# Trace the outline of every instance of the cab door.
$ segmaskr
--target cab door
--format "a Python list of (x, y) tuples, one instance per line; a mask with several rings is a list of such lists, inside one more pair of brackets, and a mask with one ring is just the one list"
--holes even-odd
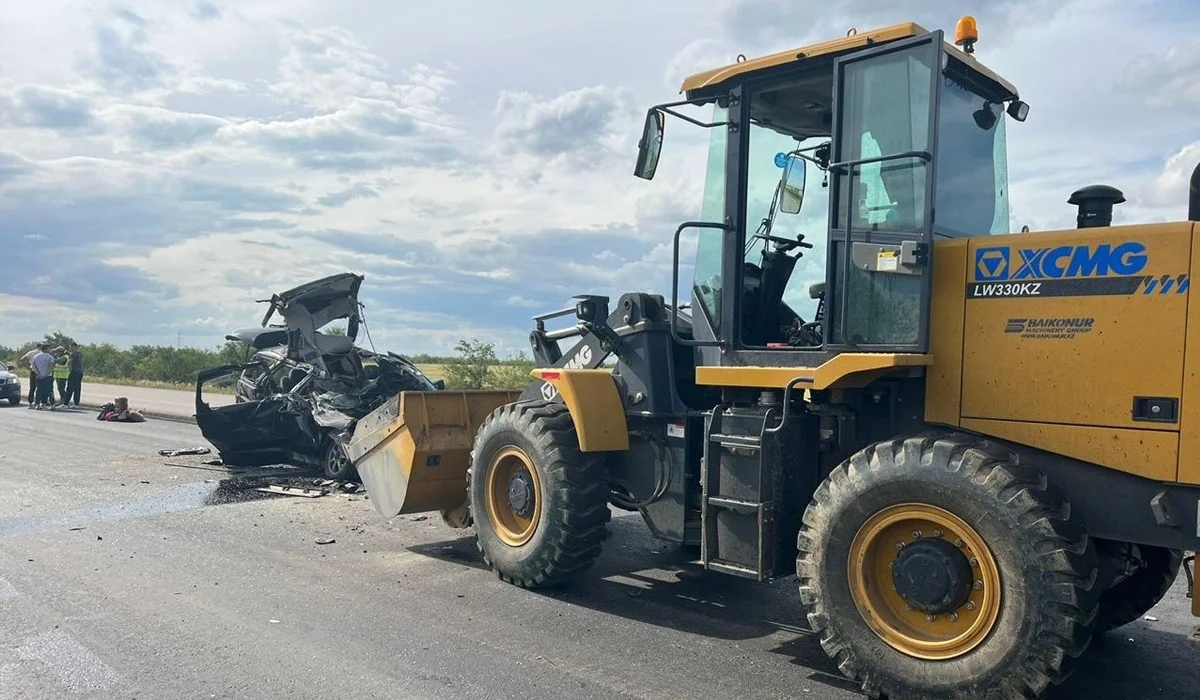
[(927, 352), (931, 278), (932, 222), (937, 105), (940, 93), (943, 55), (943, 32), (937, 32), (853, 54), (835, 61), (834, 99), (837, 106), (833, 140), (828, 268), (830, 320), (825, 329), (826, 347), (836, 351)]

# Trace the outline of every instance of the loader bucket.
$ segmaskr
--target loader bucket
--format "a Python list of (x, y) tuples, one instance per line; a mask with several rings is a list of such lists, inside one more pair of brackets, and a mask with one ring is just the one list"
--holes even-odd
[(359, 420), (346, 450), (378, 512), (387, 519), (400, 514), (451, 510), (465, 504), (467, 497), (466, 473), (476, 431), (485, 418), (499, 406), (516, 401), (522, 392), (516, 391), (419, 392), (406, 390)]

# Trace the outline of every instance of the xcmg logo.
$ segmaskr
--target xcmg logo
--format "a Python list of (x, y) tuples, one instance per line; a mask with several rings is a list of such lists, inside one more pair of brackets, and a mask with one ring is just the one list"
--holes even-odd
[[(1045, 280), (1136, 275), (1144, 269), (1148, 261), (1146, 247), (1141, 242), (1129, 241), (1115, 245), (1103, 244), (1095, 246), (1064, 246), (1031, 249), (1014, 249), (1007, 247), (987, 247), (976, 250), (975, 280), (980, 281)], [(1015, 250), (1019, 257), (1014, 260), (1011, 253)]]
[(1185, 294), (1189, 286), (1188, 274), (1150, 276), (1144, 273), (1150, 257), (1144, 244), (1135, 240), (1113, 244), (1085, 245), (1068, 245), (1040, 248), (1013, 248), (1001, 246), (977, 248), (975, 255), (974, 281), (967, 283), (967, 297), (973, 299), (994, 298), (1114, 295), (1131, 295), (1140, 291), (1145, 295), (1163, 296)]

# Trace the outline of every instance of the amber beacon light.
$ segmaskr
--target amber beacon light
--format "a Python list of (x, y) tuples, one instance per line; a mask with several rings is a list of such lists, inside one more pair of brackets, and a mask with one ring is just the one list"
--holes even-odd
[(958, 20), (955, 32), (955, 45), (962, 46), (965, 52), (969, 54), (974, 52), (974, 46), (979, 37), (978, 29), (976, 19), (970, 15), (965, 15)]

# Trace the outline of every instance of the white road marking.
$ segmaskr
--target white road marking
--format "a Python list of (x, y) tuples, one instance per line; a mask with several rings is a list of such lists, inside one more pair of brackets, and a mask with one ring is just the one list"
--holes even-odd
[(17, 590), (3, 578), (0, 578), (0, 599), (8, 598), (17, 595)]
[(38, 661), (44, 664), (63, 686), (73, 693), (82, 693), (102, 690), (120, 679), (119, 675), (94, 653), (66, 634), (60, 631), (50, 631), (29, 639), (16, 650), (18, 657), (27, 661)]

